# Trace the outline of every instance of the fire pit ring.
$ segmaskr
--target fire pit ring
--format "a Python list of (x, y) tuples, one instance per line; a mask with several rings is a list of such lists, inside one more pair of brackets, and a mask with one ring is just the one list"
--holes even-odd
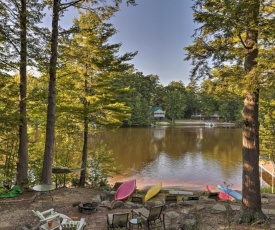
[(80, 203), (78, 206), (78, 208), (79, 212), (87, 214), (90, 214), (97, 211), (96, 206), (97, 208), (97, 203)]

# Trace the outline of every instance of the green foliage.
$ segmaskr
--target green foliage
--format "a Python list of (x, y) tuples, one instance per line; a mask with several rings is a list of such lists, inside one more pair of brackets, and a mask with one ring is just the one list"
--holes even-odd
[(121, 87), (129, 87), (129, 92), (125, 95), (124, 100), (126, 101), (126, 105), (131, 108), (131, 115), (130, 119), (126, 120), (123, 125), (130, 126), (148, 126), (150, 123), (150, 114), (151, 116), (150, 106), (155, 105), (156, 101), (160, 103), (163, 99), (162, 95), (160, 95), (162, 92), (158, 82), (159, 80), (158, 76), (152, 75), (144, 76), (142, 72), (135, 72), (135, 74), (131, 68), (129, 71), (118, 80)]
[(184, 117), (187, 118), (191, 118), (191, 116), (197, 114), (199, 111), (200, 113), (199, 93), (199, 87), (196, 81), (191, 81), (186, 87), (186, 102), (187, 106)]
[(42, 150), (38, 156), (38, 154), (37, 152), (37, 157), (33, 158), (31, 155), (31, 159), (29, 161), (29, 170), (28, 177), (29, 185), (32, 186), (36, 185), (37, 184), (41, 184), (42, 171), (43, 161), (43, 154)]
[(213, 75), (213, 78), (208, 80), (203, 81), (201, 89), (199, 93), (200, 103), (201, 103), (200, 107), (202, 114), (208, 116), (212, 115), (216, 112), (223, 117), (225, 121), (242, 121), (241, 112), (243, 105), (243, 100), (236, 89), (239, 87), (234, 87), (234, 83), (230, 84), (226, 81), (221, 80), (220, 71), (215, 70), (212, 71)]
[(14, 76), (4, 75), (0, 74), (0, 89), (1, 93), (0, 98), (0, 127), (1, 131), (0, 138), (0, 157), (1, 175), (5, 177), (4, 180), (9, 181), (9, 185), (13, 185), (15, 181), (16, 169), (16, 165), (18, 150), (18, 132), (19, 116), (17, 106), (17, 88), (18, 76)]
[(261, 193), (272, 193), (272, 192), (274, 189), (274, 187), (272, 191), (272, 189), (271, 185), (270, 187), (261, 187)]
[(119, 171), (119, 167), (116, 163), (112, 150), (108, 149), (108, 146), (102, 142), (98, 142), (95, 146), (90, 156), (87, 161), (87, 174), (88, 174), (87, 178), (88, 183), (93, 187), (99, 187), (105, 185), (107, 185), (108, 179), (114, 173), (118, 173)]
[(166, 117), (171, 119), (173, 124), (175, 119), (181, 119), (184, 117), (184, 113), (187, 107), (185, 88), (182, 82), (171, 82), (166, 88), (166, 90), (164, 98), (165, 105)]
[(136, 92), (137, 93), (132, 93), (132, 98), (130, 102), (128, 104), (131, 108), (132, 115), (131, 116), (127, 123), (130, 126), (148, 126), (150, 121), (150, 114), (151, 112), (150, 107), (148, 102), (140, 93)]
[(131, 67), (127, 62), (134, 57), (137, 53), (127, 53), (121, 56), (117, 55), (119, 49), (122, 44), (109, 44), (107, 40), (117, 32), (111, 24), (106, 23), (98, 12), (81, 12), (79, 19), (75, 19), (75, 27), (77, 29), (72, 38), (64, 39), (62, 46), (62, 54), (61, 58), (66, 65), (58, 74), (63, 80), (58, 83), (58, 87), (60, 90), (58, 97), (58, 102), (60, 106), (58, 111), (62, 117), (70, 118), (72, 127), (77, 121), (83, 124), (84, 116), (90, 122), (106, 127), (115, 128), (121, 126), (122, 121), (129, 118), (129, 109), (125, 104), (123, 95), (128, 91), (127, 87), (122, 87), (116, 83), (119, 79), (121, 75)]
[(269, 90), (271, 91), (266, 91), (262, 93), (262, 98), (260, 102), (260, 116), (259, 114), (261, 124), (260, 128), (261, 148), (261, 154), (268, 154), (274, 162), (275, 152), (275, 95), (273, 90)]

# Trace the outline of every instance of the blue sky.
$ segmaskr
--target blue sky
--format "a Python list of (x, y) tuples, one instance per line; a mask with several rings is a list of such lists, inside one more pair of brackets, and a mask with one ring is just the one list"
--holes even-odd
[[(192, 67), (190, 62), (184, 61), (186, 54), (183, 48), (192, 44), (193, 39), (191, 37), (197, 27), (193, 21), (192, 14), (192, 0), (136, 0), (138, 6), (126, 6), (126, 0), (123, 0), (120, 11), (116, 13), (111, 22), (118, 31), (116, 35), (111, 38), (110, 43), (123, 43), (120, 50), (121, 54), (138, 51), (138, 53), (132, 61), (136, 69), (145, 75), (154, 74), (159, 76), (160, 83), (166, 86), (172, 81), (181, 81), (186, 85), (190, 82), (189, 77)], [(76, 15), (76, 11), (71, 10), (65, 13), (65, 17), (61, 19), (61, 25), (67, 27), (72, 25), (72, 17)], [(45, 23), (51, 25), (51, 18)]]
[(192, 36), (196, 27), (193, 22), (192, 13), (192, 0), (137, 0), (138, 6), (127, 6), (125, 2), (121, 5), (121, 11), (116, 13), (115, 17), (111, 21), (118, 32), (111, 40), (111, 42), (122, 43), (121, 53), (138, 51), (137, 56), (131, 61), (137, 70), (143, 72), (144, 75), (155, 74), (159, 76), (161, 84), (166, 85), (173, 81), (181, 81), (186, 85), (190, 82), (189, 78), (191, 67), (190, 62), (184, 61), (185, 55), (184, 47), (192, 44)]

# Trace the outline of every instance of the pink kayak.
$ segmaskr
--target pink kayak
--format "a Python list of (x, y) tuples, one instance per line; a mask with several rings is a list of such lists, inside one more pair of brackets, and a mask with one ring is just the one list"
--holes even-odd
[[(218, 196), (220, 200), (228, 200), (233, 201), (234, 199), (234, 198), (230, 196), (226, 193), (221, 191), (217, 192), (219, 193)], [(209, 186), (211, 185), (206, 185), (206, 190), (207, 188), (208, 192), (214, 193), (216, 191), (212, 191), (214, 190)]]
[(115, 194), (115, 201), (121, 201), (125, 200), (134, 193), (134, 192), (136, 188), (136, 180), (134, 179), (135, 180), (130, 180), (125, 182), (120, 185)]

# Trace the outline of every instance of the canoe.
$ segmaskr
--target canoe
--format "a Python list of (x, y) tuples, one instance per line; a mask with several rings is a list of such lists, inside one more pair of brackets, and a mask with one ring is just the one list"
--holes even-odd
[[(220, 200), (229, 200), (231, 201), (235, 199), (226, 193), (222, 191), (220, 192), (218, 192), (218, 196)], [(211, 185), (207, 185), (206, 188), (208, 191), (208, 192), (212, 193), (216, 193), (215, 192), (210, 186)]]
[(238, 192), (229, 188), (222, 186), (218, 185), (218, 189), (224, 192), (237, 200), (241, 201), (242, 199), (242, 194), (241, 194)]
[(158, 183), (160, 184), (157, 184), (150, 188), (147, 192), (144, 199), (145, 202), (152, 198), (153, 197), (158, 193), (159, 193), (162, 187), (162, 183)]
[(125, 200), (134, 193), (134, 192), (136, 188), (136, 180), (134, 179), (132, 180), (130, 180), (122, 183), (118, 188), (115, 194), (115, 201), (121, 201)]

